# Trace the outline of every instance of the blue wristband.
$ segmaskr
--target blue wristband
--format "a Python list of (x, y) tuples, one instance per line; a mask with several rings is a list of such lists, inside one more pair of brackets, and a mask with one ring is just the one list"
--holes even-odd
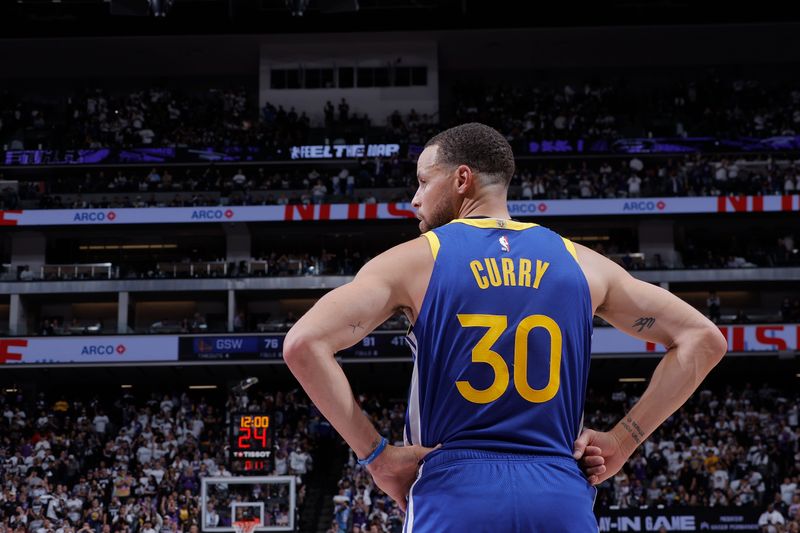
[(370, 464), (381, 454), (388, 444), (388, 440), (384, 437), (382, 437), (380, 442), (373, 452), (369, 456), (364, 459), (357, 459), (357, 463), (362, 466), (366, 466)]

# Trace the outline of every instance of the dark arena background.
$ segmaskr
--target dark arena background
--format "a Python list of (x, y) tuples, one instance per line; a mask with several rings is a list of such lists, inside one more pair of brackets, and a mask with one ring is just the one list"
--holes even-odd
[[(718, 3), (629, 0), (549, 4), (460, 0), (2, 0), (0, 15), (0, 533), (117, 533), (231, 532), (255, 517), (255, 531), (400, 533), (404, 514), (378, 488), (295, 381), (281, 359), (285, 332), (327, 291), (348, 282), (369, 258), (419, 234), (411, 202), (417, 183), (414, 164), (428, 138), (447, 127), (474, 120), (493, 126), (509, 140), (517, 159), (508, 208), (515, 219), (540, 223), (615, 260), (640, 279), (666, 288), (708, 316), (728, 339), (729, 353), (692, 398), (639, 449), (620, 473), (600, 485), (595, 506), (600, 531), (800, 531), (800, 21), (790, 2)], [(400, 315), (337, 356), (362, 407), (392, 443), (401, 442), (412, 363)], [(627, 337), (595, 318), (585, 425), (606, 430), (639, 398), (665, 348)], [(488, 522), (473, 531), (495, 531)]]

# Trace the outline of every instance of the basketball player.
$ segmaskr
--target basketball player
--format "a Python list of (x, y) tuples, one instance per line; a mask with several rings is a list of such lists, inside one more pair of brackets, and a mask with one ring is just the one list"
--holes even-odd
[[(539, 225), (510, 220), (506, 194), (515, 167), (511, 146), (496, 130), (472, 122), (444, 131), (429, 140), (417, 163), (418, 189), (413, 200), (423, 237), (396, 246), (368, 262), (352, 282), (328, 293), (294, 326), (285, 339), (284, 360), (314, 402), (365, 464), (379, 487), (406, 509), (405, 533), (478, 532), (575, 532), (598, 531), (592, 508), (596, 484), (616, 474), (640, 443), (687, 400), (728, 348), (719, 330), (703, 315), (667, 291), (634, 278), (614, 262)], [(397, 311), (405, 312), (413, 326), (408, 335), (414, 363), (405, 432), (406, 446), (388, 446), (361, 410), (333, 354), (357, 342)], [(592, 319), (595, 314), (632, 336), (669, 347), (640, 400), (608, 433), (586, 430), (579, 438), (590, 359)]]

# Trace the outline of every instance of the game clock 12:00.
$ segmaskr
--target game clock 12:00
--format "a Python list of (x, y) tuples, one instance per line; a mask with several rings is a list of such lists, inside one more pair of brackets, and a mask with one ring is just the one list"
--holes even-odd
[(259, 473), (270, 474), (273, 468), (273, 436), (274, 428), (271, 415), (267, 413), (239, 413), (231, 413), (231, 422), (229, 434), (230, 456), (234, 469), (240, 472)]

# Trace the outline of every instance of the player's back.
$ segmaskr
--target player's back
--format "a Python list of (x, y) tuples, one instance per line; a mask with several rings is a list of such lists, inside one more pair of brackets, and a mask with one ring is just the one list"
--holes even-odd
[(589, 365), (592, 324), (591, 300), (587, 281), (579, 267), (573, 243), (539, 225), (488, 219), (459, 219), (425, 234), (436, 259), (427, 291), (409, 340), (415, 357), (406, 428), (406, 442), (430, 447), (442, 443), (444, 449), (466, 449), (538, 455), (571, 457), (573, 443), (580, 429)]
[(585, 479), (572, 455), (572, 445), (580, 429), (589, 364), (592, 316), (589, 286), (578, 264), (573, 244), (538, 225), (492, 219), (461, 219), (426, 233), (435, 259), (431, 278), (418, 316), (408, 338), (415, 356), (406, 427), (406, 442), (430, 447), (441, 443), (443, 447), (428, 454), (420, 465), (419, 476), (410, 491), (404, 533), (494, 532), (515, 533), (580, 533), (599, 530), (591, 508), (596, 492)]

